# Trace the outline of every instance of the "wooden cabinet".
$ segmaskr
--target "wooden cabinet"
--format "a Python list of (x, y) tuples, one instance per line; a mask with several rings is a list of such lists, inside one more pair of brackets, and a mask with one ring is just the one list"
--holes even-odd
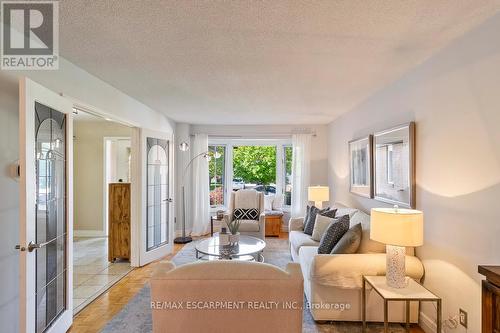
[(131, 219), (131, 206), (130, 183), (110, 183), (109, 186), (108, 210), (109, 208), (108, 217), (109, 232), (108, 245), (108, 260), (113, 261), (118, 258), (126, 259), (130, 260), (130, 249), (131, 235), (130, 231)]
[(486, 280), (482, 280), (482, 333), (500, 333), (500, 266), (479, 266), (478, 272), (486, 277)]
[(282, 220), (282, 215), (266, 215), (265, 218), (265, 236), (273, 236), (278, 237), (280, 236)]

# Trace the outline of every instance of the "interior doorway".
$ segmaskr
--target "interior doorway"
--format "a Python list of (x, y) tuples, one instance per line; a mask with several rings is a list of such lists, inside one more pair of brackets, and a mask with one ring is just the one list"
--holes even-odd
[(109, 184), (114, 183), (131, 183), (131, 137), (104, 137), (103, 147), (104, 151), (104, 166), (103, 170), (104, 174), (103, 181), (103, 206), (104, 208), (103, 213), (104, 228), (107, 237), (109, 232), (109, 223), (108, 219), (109, 215)]
[(108, 201), (110, 184), (129, 185), (131, 181), (131, 157), (133, 153), (131, 146), (131, 139), (134, 129), (125, 125), (75, 109), (73, 126), (74, 140), (74, 231), (73, 248), (73, 309), (76, 314), (101, 294), (131, 271), (130, 258), (110, 258), (109, 246), (115, 241), (109, 239), (109, 218), (110, 206)]

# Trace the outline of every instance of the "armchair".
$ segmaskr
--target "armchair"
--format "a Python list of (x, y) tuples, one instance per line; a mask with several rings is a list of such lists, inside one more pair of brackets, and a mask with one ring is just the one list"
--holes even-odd
[(223, 220), (223, 225), (226, 226), (233, 218), (233, 211), (238, 208), (247, 209), (254, 208), (258, 209), (260, 214), (258, 220), (241, 220), (239, 231), (242, 234), (256, 237), (265, 240), (265, 223), (264, 200), (264, 194), (255, 190), (247, 190), (243, 189), (232, 193), (231, 194), (228, 210), (224, 215)]

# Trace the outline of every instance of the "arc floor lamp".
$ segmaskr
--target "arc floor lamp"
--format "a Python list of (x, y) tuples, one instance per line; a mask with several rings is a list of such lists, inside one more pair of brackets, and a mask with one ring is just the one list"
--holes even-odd
[[(189, 169), (194, 161), (198, 158), (206, 158), (209, 162), (212, 157), (217, 159), (221, 157), (221, 153), (214, 151), (216, 152), (208, 151), (208, 150), (194, 156), (189, 162), (184, 169), (182, 179), (182, 185), (181, 189), (182, 193), (182, 204), (183, 202), (182, 211), (182, 236), (177, 237), (174, 239), (174, 243), (179, 244), (184, 244), (188, 243), (192, 241), (192, 236), (186, 236), (186, 208), (185, 185), (185, 178)], [(189, 151), (190, 147), (187, 142), (181, 142), (179, 145), (179, 150), (183, 152)]]

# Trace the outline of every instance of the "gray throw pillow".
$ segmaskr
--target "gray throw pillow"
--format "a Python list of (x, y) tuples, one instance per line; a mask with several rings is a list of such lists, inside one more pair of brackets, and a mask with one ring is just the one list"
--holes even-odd
[(357, 224), (349, 229), (342, 237), (334, 247), (330, 254), (351, 254), (356, 253), (359, 247), (361, 241), (362, 233), (362, 228), (361, 224)]
[(312, 206), (309, 212), (308, 219), (305, 223), (304, 229), (304, 233), (309, 235), (312, 236), (316, 219), (317, 214), (324, 216), (332, 218), (334, 218), (336, 213), (336, 209), (332, 210), (328, 207), (324, 209), (320, 209), (314, 206)]
[(348, 231), (349, 227), (350, 220), (348, 214), (337, 219), (333, 219), (335, 221), (330, 224), (325, 232), (322, 237), (318, 249), (318, 254), (330, 254), (332, 250), (345, 233)]
[(307, 205), (306, 209), (306, 213), (304, 219), (303, 225), (304, 231), (306, 227), (309, 220), (309, 218), (310, 212), (313, 206), (311, 206)]
[(328, 227), (333, 221), (334, 223), (334, 218), (327, 217), (319, 214), (316, 216), (316, 220), (314, 226), (313, 232), (311, 236), (311, 239), (318, 242), (320, 241), (322, 236)]
[(308, 206), (307, 216), (305, 221), (304, 222), (304, 233), (312, 236), (312, 232), (314, 227), (316, 216), (321, 210), (318, 208), (314, 206)]

